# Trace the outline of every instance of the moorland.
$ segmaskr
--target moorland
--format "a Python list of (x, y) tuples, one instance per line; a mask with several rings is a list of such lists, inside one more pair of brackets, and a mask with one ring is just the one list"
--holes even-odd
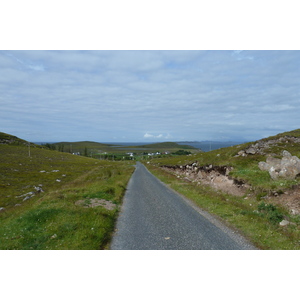
[(108, 249), (127, 184), (134, 170), (135, 160), (140, 160), (155, 175), (175, 190), (189, 198), (196, 204), (242, 234), (260, 249), (300, 249), (300, 175), (290, 178), (272, 178), (268, 171), (259, 168), (259, 162), (265, 162), (268, 158), (281, 159), (284, 151), (288, 151), (293, 157), (300, 157), (300, 128), (260, 140), (211, 151), (202, 152), (192, 147), (169, 143), (146, 145), (132, 148), (91, 142), (58, 143), (54, 145), (36, 145), (4, 133), (0, 133), (0, 223), (0, 249)]
[(193, 152), (200, 151), (192, 147), (178, 145), (174, 143), (163, 143), (132, 150), (132, 148), (120, 149), (110, 145), (93, 142), (80, 142), (37, 145), (6, 133), (0, 133), (0, 249), (107, 249), (109, 244), (128, 181), (134, 169), (134, 160), (141, 158), (149, 159), (155, 156), (170, 156), (172, 152), (189, 150)]

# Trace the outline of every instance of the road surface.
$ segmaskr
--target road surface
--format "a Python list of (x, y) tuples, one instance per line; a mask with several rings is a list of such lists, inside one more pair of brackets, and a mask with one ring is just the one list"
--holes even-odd
[(120, 214), (116, 226), (116, 231), (113, 237), (111, 245), (111, 250), (136, 250), (140, 249), (149, 250), (189, 250), (196, 249), (200, 250), (243, 249), (256, 249), (244, 239), (244, 238), (222, 224), (217, 220), (207, 213), (198, 208), (190, 201), (169, 188), (149, 172), (142, 163), (137, 162), (136, 169), (129, 182)]

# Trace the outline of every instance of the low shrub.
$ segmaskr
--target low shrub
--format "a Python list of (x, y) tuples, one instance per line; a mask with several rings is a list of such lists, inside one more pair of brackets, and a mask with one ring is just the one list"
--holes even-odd
[(277, 207), (272, 204), (267, 204), (263, 202), (261, 202), (258, 206), (258, 211), (264, 216), (273, 224), (277, 224), (283, 220), (283, 215), (279, 212)]

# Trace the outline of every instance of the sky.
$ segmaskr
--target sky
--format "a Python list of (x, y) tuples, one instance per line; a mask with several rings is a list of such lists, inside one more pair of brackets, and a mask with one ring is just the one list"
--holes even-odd
[(122, 50), (77, 51), (1, 50), (0, 55), (0, 131), (15, 135), (26, 140), (45, 142), (90, 140), (100, 142), (124, 142), (193, 141), (213, 140), (226, 141), (253, 141), (282, 132), (300, 128), (299, 114), (300, 108), (300, 51), (284, 51), (196, 50), (188, 51)]

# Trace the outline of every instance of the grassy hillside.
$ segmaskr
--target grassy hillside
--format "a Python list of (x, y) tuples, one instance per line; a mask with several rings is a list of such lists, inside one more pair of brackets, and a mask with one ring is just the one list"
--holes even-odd
[[(130, 163), (122, 162), (102, 161), (61, 152), (48, 150), (38, 147), (30, 147), (30, 156), (26, 141), (20, 143), (17, 139), (14, 144), (0, 144), (0, 151), (0, 245), (0, 249), (102, 249), (106, 247), (111, 237), (124, 192), (128, 181), (134, 169)], [(94, 207), (90, 207), (92, 203), (102, 204), (101, 199), (105, 199), (105, 206), (101, 205)]]
[[(300, 129), (276, 135), (256, 142), (243, 144), (188, 156), (154, 159), (147, 165), (153, 172), (179, 192), (194, 200), (199, 206), (220, 217), (227, 222), (240, 230), (259, 247), (263, 249), (300, 249), (300, 214), (293, 214), (287, 205), (292, 195), (294, 208), (300, 206), (300, 201), (293, 196), (300, 194), (300, 175), (293, 180), (281, 179), (273, 180), (267, 171), (263, 171), (258, 168), (258, 163), (266, 160), (268, 155), (281, 159), (283, 150), (287, 150), (293, 155), (300, 157), (300, 140), (287, 139), (283, 137), (300, 137)], [(229, 178), (244, 183), (249, 187), (243, 196), (234, 196), (216, 189), (211, 186), (201, 184), (185, 178), (159, 168), (166, 165), (176, 167), (188, 165), (196, 162), (198, 167), (213, 166), (217, 167), (223, 166), (230, 167)], [(243, 156), (238, 154), (252, 146), (262, 147), (263, 151)], [(287, 226), (280, 226), (279, 223), (283, 218), (292, 222)], [(265, 143), (271, 141), (269, 145)]]
[(18, 145), (26, 145), (30, 144), (36, 146), (34, 147), (39, 147), (39, 146), (24, 140), (12, 135), (6, 133), (0, 132), (0, 144)]
[(281, 133), (274, 136), (271, 136), (265, 139), (262, 140), (265, 140), (275, 139), (286, 136), (295, 137), (300, 137), (300, 129), (295, 129), (297, 130), (293, 130), (288, 132)]

